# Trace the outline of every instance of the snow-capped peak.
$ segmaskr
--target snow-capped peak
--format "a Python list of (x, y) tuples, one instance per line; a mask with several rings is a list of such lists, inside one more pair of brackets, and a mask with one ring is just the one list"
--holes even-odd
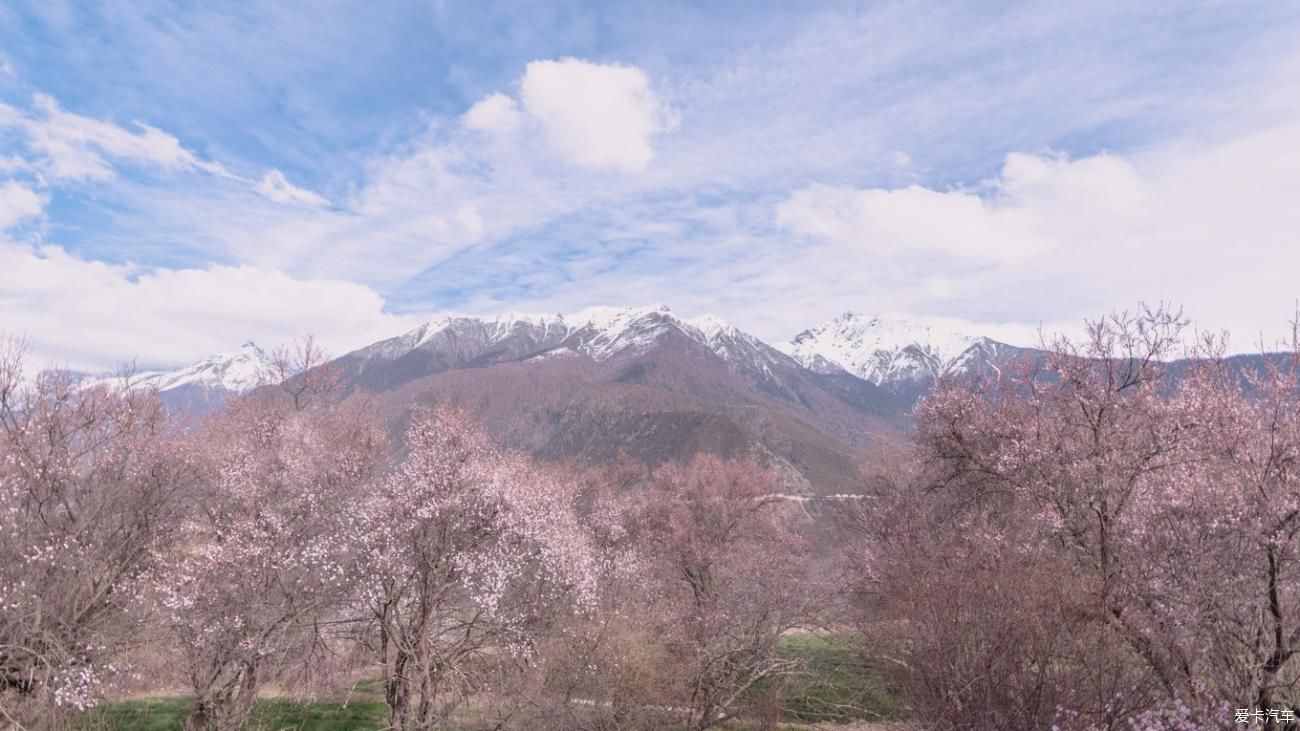
[(776, 346), (807, 367), (825, 371), (830, 365), (877, 384), (899, 381), (915, 381), (935, 377), (966, 364), (974, 352), (995, 344), (987, 338), (944, 329), (921, 321), (847, 313), (805, 331), (792, 340)]
[[(674, 330), (709, 348), (724, 359), (733, 360), (741, 349), (759, 348), (770, 351), (767, 346), (718, 317), (710, 315), (689, 319), (677, 317), (665, 304), (628, 307), (596, 306), (565, 314), (504, 313), (490, 316), (451, 316), (434, 319), (400, 337), (372, 346), (363, 351), (367, 357), (394, 358), (418, 348), (475, 347), (504, 341), (512, 336), (525, 336), (533, 353), (562, 346), (598, 360), (604, 360), (619, 354), (641, 350), (656, 342), (663, 334)], [(517, 353), (522, 358), (531, 353)]]
[(589, 327), (602, 331), (617, 331), (626, 328), (632, 323), (650, 316), (658, 315), (677, 320), (668, 306), (661, 304), (646, 306), (628, 307), (594, 306), (570, 314), (557, 316), (575, 327)]
[(239, 393), (244, 393), (265, 382), (270, 374), (272, 359), (265, 351), (252, 341), (247, 341), (239, 349), (214, 354), (191, 366), (169, 371), (149, 371), (136, 374), (131, 381), (136, 384), (155, 387), (160, 391), (166, 391), (181, 387), (188, 386)]
[(741, 331), (722, 319), (713, 315), (706, 315), (697, 318), (693, 318), (685, 321), (688, 324), (696, 328), (707, 337), (711, 339), (724, 335), (733, 336)]

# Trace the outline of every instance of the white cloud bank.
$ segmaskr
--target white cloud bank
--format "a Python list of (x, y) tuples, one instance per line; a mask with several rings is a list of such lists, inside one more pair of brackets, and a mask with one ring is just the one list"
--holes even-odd
[[(1008, 155), (999, 176), (975, 190), (939, 191), (916, 185), (900, 189), (857, 189), (841, 186), (814, 185), (795, 193), (776, 206), (777, 223), (795, 233), (820, 239), (866, 253), (884, 256), (911, 251), (933, 253), (961, 259), (1016, 263), (1075, 241), (1073, 235), (1097, 222), (1130, 219), (1141, 214), (1147, 198), (1146, 185), (1130, 162), (1108, 154), (1076, 160), (1013, 153)], [(1062, 218), (1072, 221), (1063, 231)]]
[(84, 260), (52, 245), (37, 249), (13, 242), (0, 241), (0, 270), (5, 272), (4, 292), (0, 299), (0, 321), (10, 325), (5, 335), (31, 338), (34, 363), (92, 370), (105, 369), (121, 358), (135, 358), (141, 366), (168, 365), (191, 362), (210, 353), (230, 349), (249, 338), (268, 346), (288, 342), (308, 332), (316, 334), (326, 347), (339, 354), (402, 331), (421, 320), (387, 314), (380, 296), (365, 286), (345, 281), (297, 279), (278, 272), (246, 266), (213, 266), (201, 269), (149, 269)]
[[(1203, 326), (1232, 329), (1235, 349), (1250, 350), (1262, 338), (1274, 343), (1300, 295), (1295, 274), (1300, 265), (1300, 124), (1290, 122), (1215, 142), (1184, 140), (1125, 155), (1100, 154), (1072, 160), (1053, 155), (1008, 154), (998, 175), (973, 188), (943, 191), (917, 186), (896, 189), (811, 185), (777, 203), (774, 218), (783, 229), (812, 243), (817, 258), (859, 273), (848, 277), (827, 270), (822, 281), (842, 282), (841, 287), (822, 287), (820, 301), (840, 303), (883, 301), (915, 311), (963, 311), (1000, 318), (1032, 313), (1056, 321), (1099, 315), (1113, 308), (1164, 300), (1185, 306), (1190, 317)], [(880, 279), (882, 268), (894, 272), (893, 281)], [(805, 275), (818, 282), (816, 269)]]

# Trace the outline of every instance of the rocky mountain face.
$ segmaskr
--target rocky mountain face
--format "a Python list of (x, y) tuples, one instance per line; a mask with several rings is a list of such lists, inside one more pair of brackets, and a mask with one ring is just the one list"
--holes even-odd
[(449, 401), (475, 411), (507, 444), (550, 458), (600, 462), (626, 457), (651, 466), (704, 451), (729, 455), (754, 454), (786, 474), (793, 486), (808, 491), (847, 489), (854, 478), (861, 455), (875, 440), (897, 438), (907, 421), (901, 400), (884, 388), (850, 376), (840, 380), (810, 371), (786, 354), (716, 318), (681, 319), (664, 307), (622, 309), (596, 308), (569, 315), (438, 319), (406, 334), (345, 355), (335, 361), (351, 390), (368, 392), (383, 406), (398, 431), (411, 407)]
[(401, 383), (413, 376), (459, 368), (481, 367), (498, 363), (582, 356), (598, 362), (648, 352), (668, 339), (682, 339), (703, 347), (738, 371), (769, 380), (774, 368), (798, 367), (789, 356), (714, 317), (680, 319), (664, 306), (637, 308), (592, 308), (569, 315), (539, 315), (505, 314), (490, 318), (457, 317), (436, 319), (406, 334), (351, 352), (338, 360), (354, 385), (381, 390)]

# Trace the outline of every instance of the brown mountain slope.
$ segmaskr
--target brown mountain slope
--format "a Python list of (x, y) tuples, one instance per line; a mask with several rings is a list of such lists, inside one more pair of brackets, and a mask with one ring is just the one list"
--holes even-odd
[(601, 360), (567, 350), (477, 366), (448, 368), (417, 376), (418, 370), (403, 366), (398, 383), (353, 385), (372, 394), (395, 431), (404, 427), (412, 408), (440, 403), (456, 404), (476, 414), (504, 444), (548, 458), (604, 463), (625, 455), (651, 467), (704, 452), (733, 456), (750, 454), (784, 473), (793, 492), (824, 494), (852, 490), (863, 451), (876, 440), (900, 437), (899, 411), (886, 401), (873, 408), (871, 398), (846, 399), (820, 386), (815, 375), (793, 363), (772, 363), (760, 373), (732, 363), (690, 338), (669, 328), (650, 344)]

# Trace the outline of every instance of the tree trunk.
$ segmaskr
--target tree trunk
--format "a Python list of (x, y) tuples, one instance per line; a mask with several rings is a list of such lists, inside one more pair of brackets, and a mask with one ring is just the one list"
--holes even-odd
[(246, 665), (235, 679), (214, 697), (210, 688), (199, 695), (183, 722), (184, 731), (241, 731), (251, 715), (260, 685), (256, 665)]
[(407, 659), (404, 653), (398, 650), (385, 684), (385, 692), (386, 700), (389, 710), (389, 727), (395, 731), (406, 731), (410, 700), (410, 691), (405, 674)]
[(1283, 625), (1284, 621), (1278, 589), (1278, 579), (1279, 569), (1275, 547), (1270, 543), (1267, 548), (1267, 586), (1269, 617), (1272, 624), (1273, 649), (1263, 666), (1255, 707), (1262, 709), (1275, 709), (1273, 694), (1276, 675), (1284, 664), (1290, 659), (1292, 652), (1287, 642)]
[(209, 698), (198, 698), (184, 719), (183, 724), (184, 731), (208, 731), (215, 727), (215, 718), (216, 712)]

